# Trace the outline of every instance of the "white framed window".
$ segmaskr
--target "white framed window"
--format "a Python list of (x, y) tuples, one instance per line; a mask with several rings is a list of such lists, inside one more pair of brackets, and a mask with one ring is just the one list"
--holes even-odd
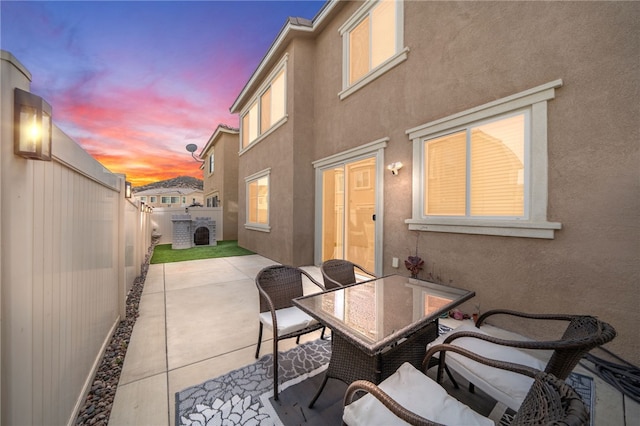
[(171, 197), (167, 196), (162, 196), (161, 199), (161, 203), (164, 204), (170, 204), (171, 202)]
[(214, 158), (214, 151), (212, 150), (208, 160), (209, 168), (209, 174), (212, 174), (214, 171), (214, 165), (215, 167)]
[(403, 30), (404, 19), (403, 18), (404, 4), (403, 0), (379, 0), (367, 2), (351, 17), (344, 24), (339, 31), (343, 41), (343, 89), (338, 96), (343, 99), (407, 59), (408, 55), (408, 48), (404, 47)]
[(266, 79), (266, 83), (258, 90), (255, 98), (249, 103), (249, 107), (241, 113), (241, 152), (270, 133), (286, 121), (286, 66), (289, 55), (285, 55), (285, 57), (270, 76)]
[(270, 232), (269, 219), (269, 207), (270, 169), (266, 169), (245, 178), (246, 192), (246, 219), (245, 228), (254, 230)]
[(153, 203), (155, 203), (157, 201), (157, 197), (155, 196), (151, 196), (150, 198), (150, 202)]
[(562, 86), (561, 79), (409, 130), (409, 137), (413, 142), (413, 217), (405, 221), (412, 230), (510, 236), (553, 239), (555, 230), (561, 228), (561, 223), (547, 222), (547, 197), (548, 191), (547, 162), (547, 102), (555, 97), (555, 89)]
[(140, 199), (141, 201), (145, 202), (147, 201), (147, 197), (145, 196), (141, 196)]

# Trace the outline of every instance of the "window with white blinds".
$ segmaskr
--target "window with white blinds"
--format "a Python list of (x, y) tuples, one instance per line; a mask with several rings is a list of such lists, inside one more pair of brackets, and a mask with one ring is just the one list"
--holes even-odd
[(555, 90), (563, 85), (560, 79), (549, 83), (409, 129), (407, 133), (413, 142), (414, 161), (413, 166), (414, 179), (412, 217), (406, 220), (410, 230), (494, 235), (554, 239), (555, 230), (561, 229), (561, 223), (547, 221), (548, 177), (547, 136), (547, 102), (555, 98)]
[(339, 95), (342, 100), (407, 59), (408, 49), (403, 46), (403, 30), (404, 20), (403, 16), (404, 4), (403, 0), (376, 0), (366, 2), (346, 21), (339, 31), (343, 39), (343, 90)]
[(246, 188), (246, 219), (245, 228), (263, 231), (267, 231), (270, 229), (269, 224), (269, 197), (270, 175), (270, 169), (268, 169), (245, 178)]
[(242, 149), (246, 148), (252, 143), (268, 132), (285, 117), (286, 109), (285, 76), (285, 69), (284, 64), (276, 73), (275, 75), (261, 91), (257, 99), (252, 103), (248, 109), (242, 116), (241, 124), (242, 140)]
[(525, 180), (525, 136), (528, 113), (524, 112), (510, 117), (504, 117), (437, 138), (424, 141), (425, 167), (425, 215), (460, 216), (507, 217), (521, 218), (525, 216), (524, 206)]

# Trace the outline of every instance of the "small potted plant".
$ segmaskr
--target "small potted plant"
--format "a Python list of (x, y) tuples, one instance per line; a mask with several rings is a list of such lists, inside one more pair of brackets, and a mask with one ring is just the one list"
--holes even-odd
[(421, 259), (418, 255), (418, 245), (419, 233), (417, 233), (416, 243), (416, 247), (415, 256), (409, 255), (406, 261), (404, 261), (405, 267), (409, 270), (411, 274), (411, 278), (417, 278), (419, 273), (423, 268), (424, 264), (424, 260)]

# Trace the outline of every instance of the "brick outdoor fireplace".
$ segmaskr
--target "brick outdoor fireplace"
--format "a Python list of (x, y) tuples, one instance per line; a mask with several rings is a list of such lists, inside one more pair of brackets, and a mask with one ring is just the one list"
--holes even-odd
[(217, 246), (216, 233), (216, 226), (215, 221), (207, 217), (197, 217), (193, 220), (190, 214), (182, 214), (178, 215), (172, 215), (173, 229), (173, 236), (172, 249), (184, 249), (202, 245)]

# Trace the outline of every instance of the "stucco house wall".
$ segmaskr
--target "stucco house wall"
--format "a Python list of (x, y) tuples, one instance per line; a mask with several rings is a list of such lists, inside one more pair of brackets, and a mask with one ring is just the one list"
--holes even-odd
[[(478, 296), (461, 308), (470, 313), (478, 303), (483, 310), (502, 307), (535, 312), (589, 313), (612, 323), (620, 335), (607, 347), (637, 364), (640, 360), (640, 346), (633, 322), (628, 320), (640, 303), (640, 229), (637, 225), (640, 208), (639, 106), (640, 4), (635, 2), (404, 2), (404, 45), (409, 48), (408, 59), (341, 101), (338, 94), (342, 89), (342, 41), (338, 30), (363, 3), (343, 2), (333, 8), (311, 37), (305, 33), (283, 43), (278, 60), (285, 50), (289, 53), (288, 98), (288, 122), (240, 157), (240, 187), (243, 192), (243, 177), (270, 166), (273, 178), (270, 205), (271, 233), (243, 230), (240, 219), (241, 245), (281, 262), (300, 265), (313, 263), (313, 253), (297, 244), (298, 238), (311, 248), (314, 223), (312, 195), (315, 191), (312, 162), (382, 138), (390, 138), (384, 153), (385, 163), (401, 161), (406, 165), (397, 176), (384, 176), (383, 274), (408, 272), (391, 266), (392, 257), (404, 259), (415, 250), (418, 232), (418, 253), (427, 263), (420, 276), (430, 274), (452, 285), (474, 290)], [(548, 221), (563, 224), (552, 239), (495, 236), (409, 230), (405, 220), (412, 218), (413, 176), (413, 145), (406, 130), (557, 80), (563, 81), (548, 104)], [(536, 335), (536, 329), (522, 329), (525, 334)], [(244, 216), (243, 194), (238, 212)]]
[[(224, 226), (223, 235), (216, 237), (220, 240), (238, 240), (238, 161), (239, 133), (238, 129), (223, 125), (219, 125), (205, 146), (200, 156), (205, 161), (202, 167), (203, 171), (203, 190), (204, 206), (207, 206), (207, 200), (215, 195), (219, 197), (220, 204), (223, 210), (223, 216)], [(210, 174), (209, 169), (210, 154), (214, 152), (214, 171)]]

